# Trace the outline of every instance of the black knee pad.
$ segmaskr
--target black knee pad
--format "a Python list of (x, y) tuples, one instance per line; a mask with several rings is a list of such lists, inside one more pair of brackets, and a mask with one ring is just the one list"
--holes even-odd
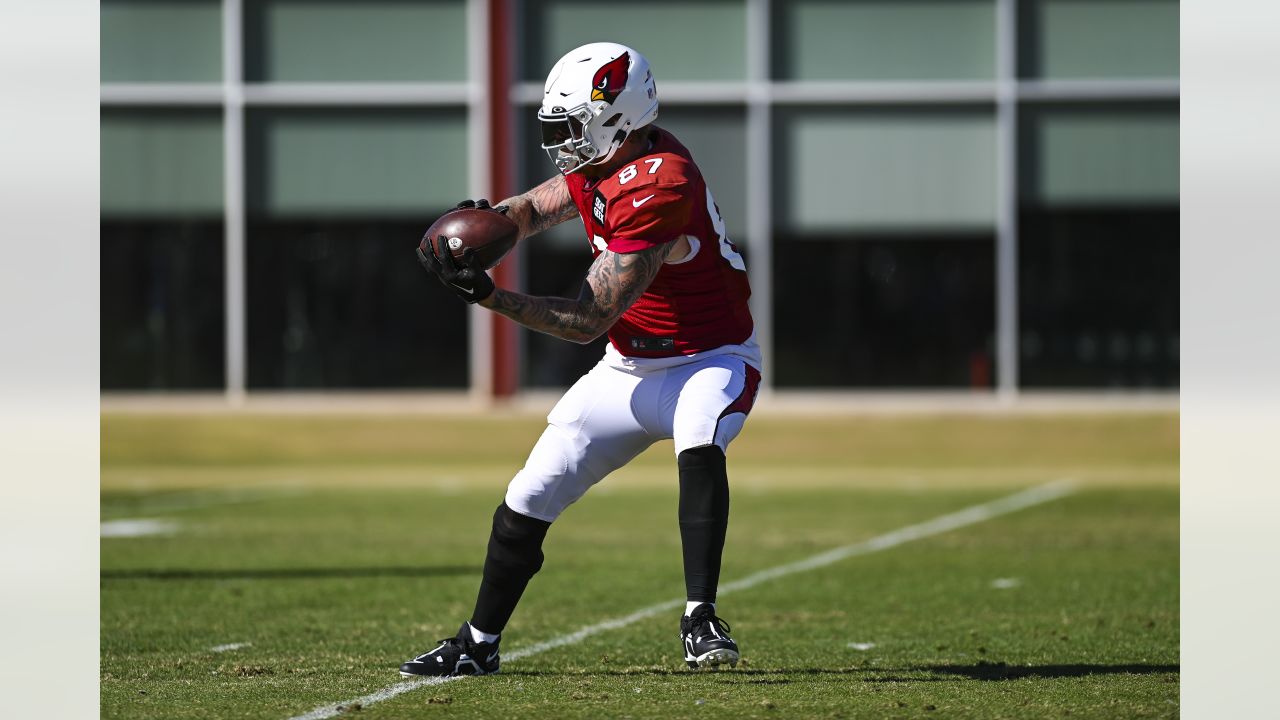
[(550, 523), (517, 513), (503, 502), (494, 513), (492, 531), (488, 547), (488, 560), (500, 567), (504, 572), (526, 581), (541, 569), (544, 557), (542, 547)]
[(692, 470), (724, 468), (726, 462), (724, 452), (716, 445), (712, 444), (684, 450), (678, 454), (678, 465), (681, 471)]
[(729, 498), (725, 453), (716, 444), (683, 450), (678, 456), (680, 485), (679, 518), (681, 525), (723, 523), (727, 518)]

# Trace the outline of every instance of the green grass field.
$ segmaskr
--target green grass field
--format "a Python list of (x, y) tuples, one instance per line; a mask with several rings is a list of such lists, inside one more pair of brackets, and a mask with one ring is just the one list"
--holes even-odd
[[(725, 594), (719, 607), (741, 645), (744, 660), (735, 671), (685, 671), (677, 638), (678, 609), (504, 664), (502, 674), (418, 688), (382, 702), (354, 707), (350, 701), (399, 684), (398, 664), (455, 631), (472, 607), (493, 507), (542, 427), (539, 418), (208, 416), (108, 416), (102, 418), (102, 520), (163, 520), (170, 534), (101, 540), (101, 708), (108, 718), (288, 718), (345, 702), (344, 716), (379, 718), (959, 717), (963, 718), (1176, 717), (1179, 711), (1178, 416), (753, 418), (729, 454), (733, 507), (723, 569), (725, 583), (1053, 481), (1070, 480), (1076, 489), (1064, 498)], [(673, 457), (665, 442), (604, 482), (557, 521), (548, 538), (545, 563), (503, 637), (504, 655), (683, 595)]]

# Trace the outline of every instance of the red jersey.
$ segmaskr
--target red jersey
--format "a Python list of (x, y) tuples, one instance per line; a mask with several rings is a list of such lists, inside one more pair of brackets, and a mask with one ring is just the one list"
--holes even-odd
[(579, 210), (595, 257), (605, 249), (617, 253), (630, 253), (657, 246), (687, 235), (691, 253), (681, 260), (665, 263), (647, 289), (609, 330), (609, 340), (623, 356), (647, 358), (675, 357), (743, 343), (752, 335), (753, 322), (748, 306), (750, 290), (744, 261), (728, 237), (722, 217), (690, 152), (667, 131), (654, 127), (647, 130), (653, 144), (649, 152), (607, 177), (591, 181), (577, 172), (566, 176), (567, 186)]

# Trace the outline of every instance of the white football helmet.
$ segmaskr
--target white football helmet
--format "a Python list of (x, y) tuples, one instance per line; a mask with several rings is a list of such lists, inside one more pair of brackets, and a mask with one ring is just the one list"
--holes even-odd
[(654, 121), (657, 116), (658, 104), (655, 85), (648, 61), (634, 49), (616, 43), (600, 42), (585, 45), (571, 51), (559, 60), (550, 72), (544, 88), (544, 98), (538, 114), (542, 129), (542, 146), (562, 174), (568, 174), (585, 166), (608, 161), (633, 131)]

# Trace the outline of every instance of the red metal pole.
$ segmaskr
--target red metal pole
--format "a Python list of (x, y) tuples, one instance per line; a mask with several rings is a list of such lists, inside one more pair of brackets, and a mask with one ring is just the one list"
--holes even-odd
[[(513, 108), (510, 97), (513, 83), (513, 26), (510, 0), (488, 0), (488, 51), (490, 55), (488, 85), (490, 89), (489, 117), (490, 175), (491, 180), (490, 197), (495, 202), (515, 194), (513, 121)], [(494, 312), (492, 324), (492, 388), (495, 399), (511, 398), (518, 390), (520, 365), (518, 325)], [(510, 253), (493, 272), (495, 281), (502, 287), (515, 288), (519, 278), (519, 250)]]

